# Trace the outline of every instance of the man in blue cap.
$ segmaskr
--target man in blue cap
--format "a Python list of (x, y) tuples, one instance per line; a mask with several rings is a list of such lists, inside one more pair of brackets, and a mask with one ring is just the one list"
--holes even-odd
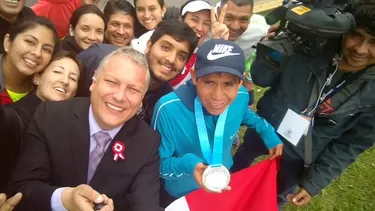
[[(200, 187), (206, 190), (211, 190), (201, 180), (206, 169), (218, 166), (224, 172), (231, 168), (233, 162), (231, 152), (233, 139), (238, 132), (242, 124), (255, 129), (263, 139), (269, 150), (271, 159), (281, 155), (283, 146), (273, 127), (248, 108), (249, 96), (247, 91), (242, 85), (244, 77), (245, 59), (242, 49), (231, 41), (219, 39), (206, 41), (198, 50), (196, 63), (191, 73), (192, 80), (160, 99), (155, 107), (151, 126), (161, 134), (161, 145), (159, 149), (161, 160), (160, 175), (165, 181), (165, 189), (169, 196), (169, 203), (175, 198), (183, 196)], [(229, 190), (229, 187), (223, 187), (222, 190)]]

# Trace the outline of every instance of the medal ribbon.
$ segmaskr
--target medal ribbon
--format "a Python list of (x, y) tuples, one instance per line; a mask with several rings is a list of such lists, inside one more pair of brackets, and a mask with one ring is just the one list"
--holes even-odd
[(211, 151), (211, 148), (207, 132), (206, 123), (204, 117), (202, 105), (200, 100), (198, 96), (195, 99), (194, 104), (195, 116), (198, 133), (201, 148), (203, 156), (209, 164), (213, 165), (222, 163), (223, 151), (223, 144), (224, 128), (227, 116), (228, 110), (229, 105), (221, 115), (220, 115), (216, 124), (214, 135), (213, 149)]

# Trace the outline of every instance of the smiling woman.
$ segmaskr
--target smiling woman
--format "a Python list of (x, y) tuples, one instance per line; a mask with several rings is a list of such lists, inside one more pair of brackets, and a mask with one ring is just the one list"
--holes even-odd
[(6, 106), (0, 105), (0, 135), (1, 139), (0, 146), (0, 164), (3, 168), (0, 177), (0, 192), (4, 191), (4, 188), (8, 181), (8, 178), (15, 163), (14, 163), (17, 152), (22, 139), (21, 138), (33, 116), (37, 107), (41, 101), (57, 101), (66, 100), (74, 97), (80, 82), (82, 68), (81, 67), (81, 63), (75, 59), (76, 55), (73, 53), (65, 51), (59, 51), (53, 55), (50, 63), (43, 72), (35, 74), (34, 79), (34, 83), (36, 86), (35, 93), (33, 90), (20, 100), (12, 104)]
[(208, 35), (210, 31), (211, 27), (211, 19), (210, 15), (211, 5), (209, 2), (202, 0), (189, 0), (181, 6), (181, 18), (184, 22), (188, 24), (191, 29), (196, 33), (198, 41), (198, 46), (202, 44)]
[(155, 29), (158, 24), (163, 20), (179, 19), (180, 15), (180, 9), (176, 7), (166, 7), (164, 0), (133, 0), (135, 6), (136, 12), (137, 23), (134, 28), (134, 37), (139, 38), (143, 35)]
[(51, 62), (43, 72), (35, 74), (33, 82), (37, 86), (36, 90), (36, 94), (41, 100), (46, 101), (55, 101), (66, 100), (74, 97), (80, 84), (82, 71), (83, 69), (81, 63), (75, 58), (76, 56), (74, 53), (66, 51), (60, 51), (52, 56)]
[(134, 0), (134, 6), (135, 4), (137, 18), (140, 24), (144, 26), (147, 30), (152, 30), (162, 21), (163, 17), (167, 10), (163, 0)]
[(16, 0), (18, 1), (10, 0), (1, 0), (0, 3), (0, 53), (3, 53), (3, 45), (4, 37), (8, 31), (12, 24), (13, 24), (17, 21), (31, 17), (35, 16), (34, 12), (29, 8), (25, 6), (25, 0)]
[(33, 17), (33, 18), (19, 22), (12, 27), (4, 39), (4, 49), (5, 53), (0, 57), (0, 104), (9, 104), (17, 101), (26, 95), (32, 88), (32, 75), (41, 71), (48, 65), (54, 52), (58, 42), (58, 36), (52, 23), (47, 19), (40, 17)]
[(103, 14), (96, 6), (92, 5), (84, 5), (75, 10), (70, 20), (69, 31), (70, 36), (68, 36), (63, 40), (61, 41), (60, 48), (62, 50), (66, 50), (77, 54), (91, 46), (92, 44), (99, 43), (103, 43), (104, 37), (104, 32), (106, 28), (105, 19)]

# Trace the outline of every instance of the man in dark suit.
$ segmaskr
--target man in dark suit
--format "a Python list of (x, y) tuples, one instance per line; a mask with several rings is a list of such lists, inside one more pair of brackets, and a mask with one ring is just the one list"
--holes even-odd
[(142, 100), (147, 90), (150, 79), (147, 62), (143, 55), (130, 48), (119, 48), (104, 58), (94, 76), (94, 81), (90, 88), (91, 92), (91, 98), (78, 98), (63, 102), (48, 102), (39, 106), (27, 132), (18, 163), (13, 173), (10, 186), (11, 193), (22, 192), (24, 197), (16, 209), (21, 210), (34, 211), (55, 210), (82, 210), (87, 211), (94, 210), (94, 205), (100, 203), (104, 205), (101, 211), (114, 210), (123, 211), (154, 211), (161, 210), (158, 205), (159, 201), (159, 159), (158, 149), (160, 142), (160, 136), (154, 131), (139, 117), (135, 115), (142, 105)]

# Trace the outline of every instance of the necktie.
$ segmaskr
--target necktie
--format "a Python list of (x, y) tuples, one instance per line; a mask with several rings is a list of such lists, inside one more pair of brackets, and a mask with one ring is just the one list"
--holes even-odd
[(111, 138), (109, 134), (105, 132), (99, 131), (93, 135), (97, 145), (96, 146), (92, 152), (90, 154), (89, 161), (88, 172), (87, 183), (91, 183), (90, 182), (95, 172), (97, 167), (101, 160), (104, 155), (105, 151), (105, 146), (110, 140), (111, 142)]

